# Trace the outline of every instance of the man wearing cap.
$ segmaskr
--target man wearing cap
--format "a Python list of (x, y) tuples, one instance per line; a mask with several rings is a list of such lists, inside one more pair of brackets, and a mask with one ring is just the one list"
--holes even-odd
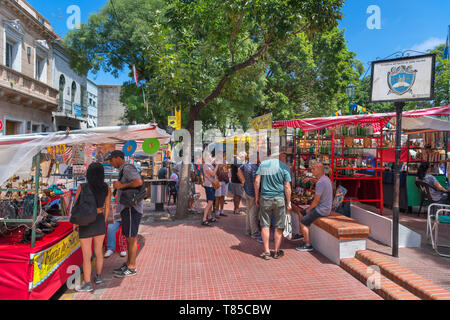
[(134, 165), (125, 162), (124, 152), (118, 150), (114, 150), (107, 159), (114, 168), (119, 169), (119, 181), (114, 182), (113, 187), (117, 192), (117, 211), (120, 212), (122, 224), (122, 233), (127, 238), (128, 252), (128, 257), (127, 262), (117, 269), (113, 271), (116, 277), (123, 277), (135, 275), (137, 274), (136, 267), (137, 245), (137, 235), (143, 212), (143, 201), (141, 201), (132, 207), (127, 207), (121, 204), (120, 201), (122, 190), (139, 188), (143, 183), (140, 175)]

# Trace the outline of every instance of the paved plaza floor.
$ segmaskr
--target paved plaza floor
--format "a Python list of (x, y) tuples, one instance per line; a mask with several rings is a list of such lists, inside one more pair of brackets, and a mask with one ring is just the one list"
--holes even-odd
[[(300, 243), (283, 239), (282, 248), (286, 255), (280, 259), (265, 261), (259, 257), (263, 250), (262, 245), (245, 234), (245, 215), (232, 215), (233, 203), (228, 199), (224, 209), (228, 216), (222, 218), (211, 227), (200, 226), (201, 214), (191, 215), (184, 221), (173, 221), (168, 217), (176, 211), (173, 205), (166, 207), (167, 213), (155, 213), (152, 206), (147, 207), (139, 235), (140, 248), (137, 259), (138, 275), (122, 279), (113, 277), (112, 270), (120, 266), (126, 259), (116, 254), (105, 260), (103, 273), (104, 283), (96, 287), (96, 291), (89, 293), (78, 293), (68, 290), (57, 298), (79, 300), (381, 300), (380, 296), (375, 293), (340, 267), (332, 263), (318, 252), (307, 253), (295, 251), (295, 247)], [(390, 257), (392, 249), (369, 239), (368, 249), (376, 251), (395, 261), (448, 290), (450, 289), (450, 260), (437, 256), (424, 239), (422, 248), (400, 248), (398, 258)], [(402, 215), (400, 222), (420, 232), (425, 221), (423, 217)], [(202, 196), (195, 206), (200, 210), (205, 204), (202, 188), (197, 186)], [(390, 211), (385, 209), (385, 215), (389, 216)]]

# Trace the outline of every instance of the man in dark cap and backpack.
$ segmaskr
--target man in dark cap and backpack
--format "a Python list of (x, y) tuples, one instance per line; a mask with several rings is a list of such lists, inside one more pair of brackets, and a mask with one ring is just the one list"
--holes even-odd
[(114, 182), (113, 189), (117, 190), (117, 211), (120, 212), (122, 224), (122, 234), (127, 238), (128, 252), (128, 257), (127, 262), (117, 269), (113, 271), (116, 277), (123, 277), (136, 275), (137, 237), (139, 227), (143, 212), (143, 199), (141, 199), (135, 203), (128, 205), (123, 204), (122, 198), (128, 198), (131, 190), (139, 190), (143, 185), (142, 179), (138, 171), (134, 165), (125, 162), (125, 157), (123, 151), (115, 150), (106, 158), (112, 166), (120, 171), (119, 176), (119, 180)]

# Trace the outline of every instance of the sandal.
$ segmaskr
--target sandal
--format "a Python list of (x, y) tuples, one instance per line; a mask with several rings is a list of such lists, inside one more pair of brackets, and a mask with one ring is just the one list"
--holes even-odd
[(221, 213), (220, 212), (219, 216), (226, 217), (227, 217), (227, 214)]
[(201, 225), (206, 226), (210, 226), (211, 228), (211, 223), (210, 225), (209, 221), (203, 221), (201, 224)]
[(273, 252), (273, 255), (272, 255), (274, 259), (278, 259), (284, 256), (284, 251), (282, 250), (278, 250), (277, 252)]
[(270, 252), (265, 252), (259, 256), (261, 257), (261, 258), (265, 260), (270, 260), (271, 254)]

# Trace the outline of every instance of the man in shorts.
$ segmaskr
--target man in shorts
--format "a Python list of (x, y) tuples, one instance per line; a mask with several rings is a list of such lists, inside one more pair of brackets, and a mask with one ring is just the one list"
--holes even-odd
[[(256, 172), (255, 185), (255, 199), (256, 205), (260, 207), (260, 217), (261, 231), (264, 248), (264, 252), (261, 256), (264, 260), (269, 260), (271, 256), (276, 259), (280, 258), (284, 255), (283, 251), (279, 249), (282, 241), (283, 231), (285, 227), (286, 209), (292, 211), (291, 202), (291, 178), (288, 166), (279, 159), (270, 159), (261, 162), (260, 166)], [(274, 223), (275, 252), (271, 253), (269, 249), (269, 243), (270, 225), (273, 217)]]
[(311, 205), (306, 210), (302, 210), (301, 213), (302, 217), (300, 223), (300, 229), (304, 237), (304, 244), (296, 248), (297, 251), (308, 252), (313, 251), (313, 248), (310, 242), (309, 231), (310, 225), (317, 219), (321, 217), (325, 217), (330, 215), (332, 207), (333, 195), (333, 188), (330, 179), (325, 175), (323, 163), (316, 163), (312, 168), (312, 173), (315, 178), (305, 178), (305, 182), (311, 180), (316, 183), (314, 199)]
[(234, 208), (233, 213), (236, 214), (240, 214), (240, 207), (241, 199), (242, 199), (244, 195), (244, 191), (242, 185), (242, 184), (238, 176), (238, 170), (245, 161), (246, 154), (244, 153), (240, 153), (239, 156), (235, 156), (234, 159), (233, 163), (231, 166), (231, 190), (233, 194), (233, 200)]
[(120, 201), (122, 190), (138, 188), (143, 184), (140, 174), (134, 166), (125, 162), (125, 157), (123, 152), (118, 150), (114, 150), (107, 159), (114, 168), (119, 169), (119, 181), (115, 181), (113, 185), (113, 189), (117, 190), (117, 211), (120, 212), (122, 227), (122, 234), (127, 238), (128, 254), (127, 262), (117, 269), (113, 270), (115, 277), (123, 277), (132, 276), (137, 274), (136, 264), (137, 248), (137, 237), (139, 226), (143, 212), (143, 201), (141, 201), (132, 207), (127, 207), (121, 204)]

